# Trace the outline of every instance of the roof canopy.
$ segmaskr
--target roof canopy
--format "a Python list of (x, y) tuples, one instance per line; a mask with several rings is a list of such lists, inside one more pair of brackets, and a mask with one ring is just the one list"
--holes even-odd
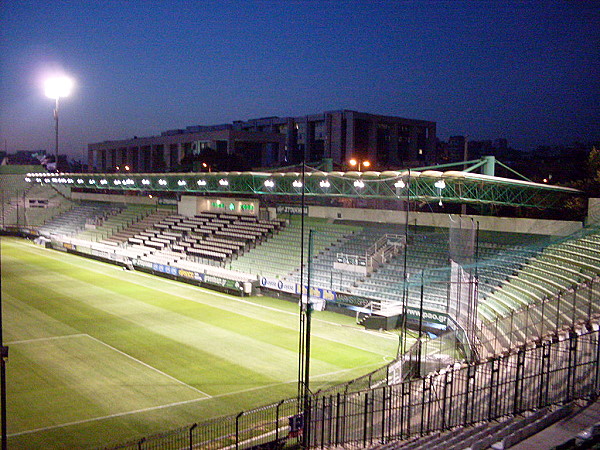
[(396, 199), (416, 201), (498, 205), (549, 208), (560, 206), (566, 196), (583, 195), (580, 190), (461, 171), (449, 171), (443, 172), (431, 170), (417, 171), (406, 170), (401, 171), (369, 172), (308, 172), (304, 174), (297, 172), (264, 173), (260, 172), (233, 172), (146, 174), (134, 173), (100, 174), (68, 174), (28, 173), (25, 180), (32, 183), (61, 184), (83, 189), (113, 191), (135, 191), (147, 193), (161, 192), (172, 192), (192, 194), (215, 194), (300, 196), (304, 190), (305, 196), (336, 197), (350, 197), (370, 199)]

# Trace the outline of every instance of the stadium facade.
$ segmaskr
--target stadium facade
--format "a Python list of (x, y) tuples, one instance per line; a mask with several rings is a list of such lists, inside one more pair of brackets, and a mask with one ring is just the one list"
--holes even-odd
[(99, 172), (119, 172), (126, 164), (132, 172), (160, 172), (176, 170), (185, 161), (195, 160), (200, 162), (211, 154), (238, 158), (244, 169), (261, 167), (268, 168), (295, 164), (305, 161), (319, 161), (328, 157), (336, 167), (344, 167), (349, 159), (368, 160), (378, 169), (404, 167), (431, 161), (434, 156), (436, 140), (436, 122), (372, 114), (347, 110), (338, 110), (297, 117), (268, 117), (211, 126), (192, 126), (185, 129), (168, 130), (157, 136), (107, 141), (88, 145), (88, 163)]

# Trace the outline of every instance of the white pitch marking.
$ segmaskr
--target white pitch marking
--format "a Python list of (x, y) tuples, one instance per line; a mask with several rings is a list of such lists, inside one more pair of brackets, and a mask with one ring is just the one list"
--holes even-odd
[(135, 410), (112, 414), (106, 416), (84, 419), (77, 421), (33, 429), (10, 434), (7, 436), (12, 437), (46, 431), (54, 429), (77, 425), (102, 420), (109, 419), (134, 414), (163, 409), (171, 407), (204, 400), (209, 398), (204, 397), (199, 399), (194, 399), (162, 405)]
[[(281, 313), (286, 315), (297, 316), (297, 313), (282, 310), (272, 307), (251, 302), (217, 292), (196, 286), (194, 288), (213, 296), (220, 297), (236, 302)], [(313, 318), (314, 322), (321, 322), (330, 325), (349, 328), (361, 333), (371, 334), (389, 340), (394, 340), (397, 338), (391, 333), (381, 334), (368, 330), (358, 328), (350, 327), (321, 319)], [(159, 277), (139, 271), (134, 271), (133, 275), (148, 277), (154, 280), (159, 280), (176, 286), (182, 288), (189, 289), (192, 287), (183, 283)], [(220, 306), (197, 300), (186, 295), (173, 294), (173, 292), (154, 287), (154, 290), (172, 295), (176, 295), (186, 300), (200, 304), (228, 311), (227, 309)], [(349, 345), (350, 347), (369, 352), (373, 352), (373, 349), (365, 348), (347, 343), (343, 341), (334, 339), (330, 337), (325, 337), (314, 334), (323, 339), (340, 344)], [(50, 249), (41, 249), (51, 253), (45, 255), (50, 258), (65, 262), (64, 260), (52, 256)], [(85, 259), (90, 262), (106, 267), (108, 263)], [(131, 283), (146, 287), (144, 284), (131, 280)], [(74, 263), (70, 262), (68, 263), (74, 265)]]
[(24, 340), (20, 340), (8, 342), (7, 341), (5, 345), (27, 344), (25, 343), (40, 342), (54, 340), (78, 337), (89, 336), (86, 334), (73, 334), (69, 335), (55, 336), (50, 337), (38, 338)]
[[(218, 398), (236, 395), (257, 390), (271, 388), (280, 385), (288, 384), (297, 382), (297, 380), (292, 380), (249, 388), (233, 392), (215, 395), (215, 396), (188, 400), (162, 405), (108, 415), (55, 425), (33, 429), (15, 433), (9, 434), (8, 437), (13, 437), (56, 429), (71, 426), (125, 416), (173, 407)], [(338, 373), (350, 371), (359, 367), (349, 369), (345, 369), (338, 371), (321, 374), (310, 378), (316, 378), (333, 375)], [(370, 364), (362, 367), (368, 367), (375, 364)]]
[(85, 334), (87, 335), (84, 335), (116, 352), (129, 358), (149, 369), (153, 370), (160, 374), (201, 394), (207, 397), (207, 398), (211, 398), (212, 396), (194, 387), (189, 385), (182, 381), (142, 361), (112, 346), (98, 339), (93, 336)]

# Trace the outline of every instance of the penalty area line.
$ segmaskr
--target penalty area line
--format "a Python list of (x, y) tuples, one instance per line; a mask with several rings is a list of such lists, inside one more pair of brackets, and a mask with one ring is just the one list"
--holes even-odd
[(11, 341), (4, 344), (8, 345), (12, 345), (32, 343), (63, 339), (88, 336), (87, 334), (83, 334), (75, 334), (56, 336), (37, 338), (22, 340)]
[(154, 367), (124, 352), (98, 339), (93, 336), (86, 334), (86, 336), (95, 341), (120, 354), (134, 361), (139, 364), (156, 372), (200, 394), (207, 398), (211, 398), (211, 395), (200, 390)]

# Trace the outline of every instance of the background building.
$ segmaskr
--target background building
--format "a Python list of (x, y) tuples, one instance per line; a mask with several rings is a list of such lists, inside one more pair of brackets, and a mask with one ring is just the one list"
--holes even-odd
[(131, 171), (142, 172), (157, 172), (179, 170), (209, 169), (216, 170), (248, 170), (252, 168), (270, 168), (296, 164), (302, 161), (313, 162), (329, 157), (337, 168), (345, 168), (347, 161), (351, 158), (370, 161), (374, 169), (406, 167), (433, 160), (436, 138), (436, 122), (377, 115), (346, 110), (340, 110), (299, 117), (268, 117), (211, 126), (196, 126), (166, 131), (158, 136), (88, 144), (88, 159), (90, 166), (101, 172), (121, 171), (126, 164)]

